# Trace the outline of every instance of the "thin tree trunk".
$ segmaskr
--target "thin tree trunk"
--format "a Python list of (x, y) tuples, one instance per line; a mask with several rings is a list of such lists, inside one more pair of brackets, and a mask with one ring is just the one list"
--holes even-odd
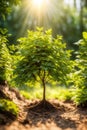
[(42, 79), (43, 91), (43, 100), (45, 104), (46, 98), (46, 92), (45, 79), (45, 70), (44, 72), (43, 79)]
[(46, 99), (46, 89), (44, 79), (43, 81), (43, 101), (47, 100)]

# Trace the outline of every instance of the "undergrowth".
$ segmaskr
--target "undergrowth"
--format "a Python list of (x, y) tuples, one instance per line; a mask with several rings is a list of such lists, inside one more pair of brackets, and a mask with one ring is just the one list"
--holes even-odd
[(11, 101), (4, 99), (0, 99), (0, 110), (2, 111), (6, 111), (11, 113), (16, 116), (18, 115), (19, 110), (16, 104)]
[(87, 88), (83, 87), (80, 88), (78, 87), (72, 90), (72, 96), (73, 94), (72, 99), (76, 104), (78, 106), (84, 106), (82, 107), (87, 106)]

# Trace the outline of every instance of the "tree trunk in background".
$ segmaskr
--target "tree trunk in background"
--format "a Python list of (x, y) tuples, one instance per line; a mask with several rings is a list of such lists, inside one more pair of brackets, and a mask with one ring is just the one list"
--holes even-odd
[(85, 0), (85, 6), (87, 9), (87, 0)]
[(82, 37), (82, 32), (84, 31), (83, 20), (83, 2), (84, 1), (80, 0), (80, 29), (81, 35)]
[(76, 9), (77, 8), (76, 4), (76, 0), (74, 0), (74, 8)]

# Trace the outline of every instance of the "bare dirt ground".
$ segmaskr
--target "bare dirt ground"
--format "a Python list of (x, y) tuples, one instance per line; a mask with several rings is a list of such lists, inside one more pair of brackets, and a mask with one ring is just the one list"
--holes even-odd
[[(0, 130), (87, 130), (87, 108), (84, 108), (76, 107), (74, 103), (72, 102), (61, 102), (57, 100), (56, 99), (48, 101), (56, 107), (49, 107), (45, 109), (44, 110), (40, 104), (39, 107), (35, 107), (34, 109), (31, 109), (31, 107), (39, 103), (41, 101), (37, 100), (27, 100), (21, 97), (20, 96), (17, 92), (13, 92), (16, 90), (11, 90), (9, 93), (8, 89), (6, 90), (11, 99), (19, 106), (20, 111), (18, 116), (14, 121), (13, 118), (9, 115), (4, 114), (6, 113), (1, 113), (0, 111), (0, 118), (3, 118), (3, 122), (4, 123), (0, 124)], [(57, 109), (54, 109), (55, 108)]]

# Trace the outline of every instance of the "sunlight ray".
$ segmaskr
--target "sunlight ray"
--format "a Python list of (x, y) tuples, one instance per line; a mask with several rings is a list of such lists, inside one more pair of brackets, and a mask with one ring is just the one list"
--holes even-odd
[[(54, 20), (58, 18), (55, 16), (60, 15), (61, 15), (60, 9), (59, 8), (61, 8), (60, 6), (64, 6), (61, 4), (59, 5), (58, 1), (56, 0), (28, 0), (24, 1), (23, 5), (25, 14), (27, 15), (21, 17), (25, 17), (23, 28), (21, 29), (22, 33), (26, 26), (27, 23), (27, 25), (29, 24), (28, 28), (29, 27), (32, 25), (33, 29), (37, 28), (36, 27), (36, 26), (43, 27), (44, 27), (44, 29), (50, 28), (50, 27), (52, 23), (52, 22), (56, 21)], [(58, 5), (59, 7), (58, 9)]]

